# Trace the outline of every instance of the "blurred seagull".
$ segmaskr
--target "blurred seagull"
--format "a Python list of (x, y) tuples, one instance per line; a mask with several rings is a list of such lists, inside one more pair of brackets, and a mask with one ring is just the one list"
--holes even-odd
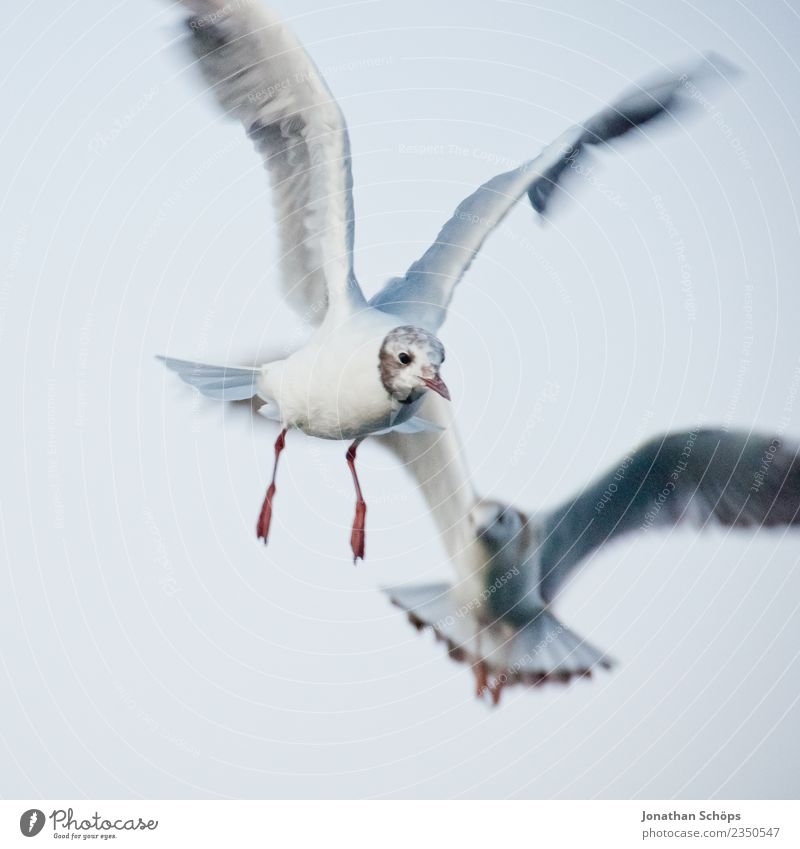
[(288, 357), (256, 367), (215, 366), (162, 356), (165, 365), (207, 397), (226, 400), (258, 398), (266, 402), (259, 412), (280, 423), (272, 477), (257, 523), (257, 536), (267, 542), (271, 520), (278, 462), (289, 427), (320, 438), (352, 441), (346, 456), (356, 490), (356, 513), (350, 538), (354, 560), (364, 557), (366, 508), (355, 467), (356, 449), (364, 437), (397, 429), (419, 434), (432, 426), (416, 414), (428, 390), (450, 398), (440, 373), (445, 351), (436, 335), (446, 316), (453, 291), (488, 235), (525, 194), (536, 211), (543, 213), (556, 186), (591, 146), (605, 143), (693, 98), (698, 78), (721, 70), (706, 59), (693, 74), (663, 76), (634, 90), (585, 124), (567, 131), (536, 158), (487, 182), (461, 203), (431, 246), (403, 277), (393, 279), (367, 303), (353, 271), (354, 220), (349, 142), (345, 122), (323, 79), (297, 39), (272, 12), (259, 10), (253, 3), (231, 3), (220, 0), (182, 0), (194, 13), (187, 21), (190, 44), (202, 72), (222, 108), (242, 123), (268, 168), (275, 197), (281, 243), (282, 288), (285, 298), (317, 327), (306, 344)]
[(471, 664), (479, 697), (487, 692), (496, 704), (504, 686), (519, 682), (534, 686), (549, 681), (565, 682), (611, 665), (610, 658), (559, 622), (550, 606), (573, 572), (600, 547), (627, 534), (683, 524), (701, 530), (713, 525), (749, 529), (800, 524), (800, 443), (777, 436), (701, 428), (653, 437), (557, 508), (529, 514), (507, 503), (480, 499), (473, 490), (449, 408), (426, 400), (424, 413), (446, 430), (412, 440), (395, 433), (382, 438), (417, 480), (439, 529), (456, 572), (457, 583), (401, 586), (385, 589), (391, 601), (405, 610), (415, 627), (431, 627), (453, 657)]

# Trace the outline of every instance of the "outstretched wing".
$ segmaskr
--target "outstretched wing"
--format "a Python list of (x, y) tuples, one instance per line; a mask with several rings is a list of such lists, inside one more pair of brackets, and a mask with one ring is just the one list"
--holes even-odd
[(475, 533), (469, 516), (477, 500), (455, 425), (452, 405), (430, 391), (425, 397), (418, 416), (440, 429), (410, 434), (394, 431), (375, 439), (391, 450), (415, 480), (423, 495), (445, 545), (448, 554), (460, 578), (467, 579), (476, 571), (471, 558)]
[(687, 522), (700, 529), (711, 523), (734, 527), (782, 526), (800, 524), (800, 444), (777, 437), (719, 430), (698, 430), (656, 437), (621, 460), (617, 466), (588, 486), (580, 495), (538, 519), (538, 558), (541, 570), (541, 591), (544, 601), (551, 601), (575, 567), (596, 549), (623, 534)]
[(461, 202), (439, 233), (435, 242), (409, 269), (404, 277), (391, 280), (370, 302), (374, 306), (435, 332), (444, 322), (453, 291), (487, 238), (526, 193), (536, 212), (544, 213), (557, 186), (563, 185), (566, 174), (577, 168), (588, 146), (609, 142), (663, 114), (671, 113), (692, 100), (698, 91), (697, 84), (702, 79), (720, 73), (720, 63), (713, 64), (708, 58), (690, 73), (662, 77), (641, 84), (585, 123), (571, 128), (535, 158), (510, 171), (494, 177)]
[(352, 253), (354, 219), (349, 141), (344, 119), (319, 72), (295, 36), (273, 12), (259, 9), (255, 3), (223, 0), (181, 0), (194, 13), (187, 21), (191, 48), (222, 109), (240, 120), (262, 157), (271, 176), (280, 238), (282, 285), (286, 298), (310, 323), (320, 323), (330, 304), (360, 305), (365, 303), (353, 273)]

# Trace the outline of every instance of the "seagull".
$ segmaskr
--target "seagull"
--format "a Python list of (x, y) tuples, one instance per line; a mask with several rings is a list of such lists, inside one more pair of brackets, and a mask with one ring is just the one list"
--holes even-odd
[(445, 357), (444, 347), (433, 332), (366, 302), (353, 270), (353, 206), (349, 144), (346, 125), (321, 76), (298, 41), (274, 14), (243, 3), (185, 0), (194, 14), (186, 21), (193, 53), (220, 106), (243, 124), (270, 173), (276, 204), (282, 250), (282, 282), (286, 298), (318, 325), (310, 339), (290, 356), (255, 367), (226, 367), (160, 356), (165, 365), (206, 397), (234, 401), (257, 397), (266, 402), (258, 412), (282, 424), (275, 444), (273, 474), (257, 522), (257, 536), (267, 542), (272, 517), (278, 462), (290, 427), (317, 438), (352, 441), (345, 455), (356, 490), (356, 512), (350, 537), (354, 561), (364, 557), (366, 507), (355, 466), (357, 446), (368, 435), (398, 428), (412, 432), (427, 426), (415, 416), (423, 395), (430, 390), (449, 400), (450, 394), (439, 372)]
[(551, 681), (564, 683), (612, 667), (612, 659), (561, 623), (551, 607), (568, 580), (596, 551), (624, 536), (682, 525), (700, 530), (713, 526), (741, 529), (800, 525), (800, 442), (785, 436), (699, 427), (652, 437), (556, 508), (529, 513), (504, 502), (478, 498), (471, 482), (450, 410), (431, 399), (424, 404), (425, 414), (444, 429), (412, 440), (400, 434), (386, 434), (380, 440), (397, 455), (418, 483), (441, 534), (457, 576), (456, 584), (439, 583), (391, 587), (383, 590), (418, 629), (429, 628), (446, 644), (451, 656), (470, 665), (476, 680), (476, 694), (498, 704), (503, 687), (516, 683), (538, 685)]
[(267, 543), (273, 510), (278, 463), (289, 429), (295, 428), (313, 437), (350, 441), (346, 456), (356, 492), (356, 510), (350, 539), (354, 562), (364, 557), (366, 505), (355, 468), (356, 451), (363, 438), (395, 431), (418, 435), (436, 427), (417, 414), (429, 391), (449, 400), (449, 392), (439, 372), (446, 354), (438, 335), (455, 288), (486, 239), (519, 200), (527, 196), (535, 211), (545, 213), (556, 186), (578, 166), (588, 147), (608, 143), (635, 128), (694, 100), (698, 79), (723, 71), (709, 57), (690, 74), (663, 75), (634, 89), (582, 125), (571, 128), (535, 158), (486, 182), (458, 206), (429, 249), (400, 277), (393, 278), (367, 302), (353, 268), (354, 219), (349, 138), (344, 118), (321, 76), (299, 41), (274, 13), (250, 3), (232, 3), (221, 0), (181, 0), (192, 12), (186, 23), (189, 44), (204, 77), (224, 112), (241, 121), (271, 176), (281, 245), (281, 281), (284, 298), (315, 327), (307, 342), (288, 357), (254, 367), (213, 365), (160, 356), (166, 366), (205, 396), (230, 402), (256, 398), (265, 403), (257, 412), (281, 424), (274, 450), (273, 474), (257, 521), (256, 536)]

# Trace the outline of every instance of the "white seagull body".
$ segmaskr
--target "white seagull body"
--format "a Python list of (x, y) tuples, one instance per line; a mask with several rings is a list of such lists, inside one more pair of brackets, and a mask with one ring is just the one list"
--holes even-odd
[(282, 362), (263, 368), (258, 381), (258, 393), (262, 398), (275, 400), (280, 420), (319, 438), (351, 440), (402, 425), (414, 417), (423, 395), (407, 404), (388, 393), (381, 382), (376, 353), (389, 333), (397, 327), (397, 319), (378, 310), (366, 308), (329, 330), (324, 323), (304, 347)]
[(213, 366), (161, 357), (167, 366), (206, 396), (226, 400), (244, 400), (257, 396), (266, 402), (259, 413), (282, 424), (286, 428), (297, 428), (314, 437), (336, 440), (353, 440), (397, 428), (412, 432), (432, 425), (414, 417), (422, 399), (422, 394), (407, 402), (387, 392), (378, 369), (378, 354), (386, 337), (398, 327), (396, 318), (379, 310), (367, 307), (337, 323), (326, 320), (300, 349), (284, 359), (270, 362), (256, 368)]

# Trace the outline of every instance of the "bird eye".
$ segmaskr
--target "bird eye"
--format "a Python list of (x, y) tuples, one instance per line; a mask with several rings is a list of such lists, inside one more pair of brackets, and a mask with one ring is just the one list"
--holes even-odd
[(407, 352), (402, 352), (398, 354), (398, 358), (399, 362), (403, 365), (407, 365), (411, 362), (412, 358)]

